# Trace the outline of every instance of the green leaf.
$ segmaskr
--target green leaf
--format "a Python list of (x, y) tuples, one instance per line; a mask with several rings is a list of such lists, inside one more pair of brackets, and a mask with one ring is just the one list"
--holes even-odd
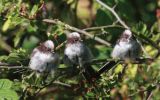
[(147, 25), (145, 23), (141, 22), (140, 22), (137, 24), (133, 27), (132, 26), (132, 31), (138, 34), (139, 36), (139, 37), (143, 38), (143, 36), (147, 37), (147, 39), (148, 37), (149, 39), (152, 34), (152, 32), (147, 29)]
[(123, 67), (120, 63), (115, 69), (115, 73), (117, 74), (121, 72), (122, 72), (123, 68)]
[(13, 86), (12, 85), (13, 82), (7, 79), (0, 79), (0, 90), (3, 89), (9, 89)]
[(94, 97), (94, 93), (93, 92), (89, 92), (85, 95), (88, 97)]
[(11, 18), (9, 17), (4, 24), (2, 28), (2, 31), (5, 32), (7, 31), (11, 23)]
[(135, 77), (137, 73), (137, 71), (138, 65), (134, 64), (136, 65), (130, 64), (129, 63), (127, 71), (127, 75), (131, 78), (135, 78)]
[(137, 24), (131, 29), (134, 31), (139, 34), (145, 34), (145, 33), (147, 30), (147, 25), (142, 22), (141, 22)]
[(19, 80), (14, 80), (13, 84), (12, 85), (11, 89), (17, 91), (21, 91), (22, 89), (22, 82)]
[(33, 15), (38, 11), (38, 5), (34, 5), (32, 9), (30, 14)]
[(10, 53), (7, 60), (6, 59), (7, 63), (12, 64), (27, 64), (28, 62), (28, 56), (29, 58), (27, 51), (25, 49), (19, 48), (21, 49), (14, 50)]
[(24, 29), (25, 28), (21, 28), (21, 30), (20, 28), (18, 32), (16, 32), (16, 37), (14, 39), (14, 47), (16, 47), (19, 43), (23, 34), (25, 33), (23, 33)]
[(0, 89), (0, 100), (18, 100), (18, 96), (16, 92), (12, 90), (6, 89)]
[(0, 56), (0, 61), (2, 62), (7, 60), (8, 58), (8, 56), (4, 55), (2, 56)]
[(27, 20), (18, 16), (14, 16), (16, 17), (13, 17), (11, 21), (12, 21), (13, 26), (19, 25), (24, 23), (24, 22)]
[(31, 23), (28, 25), (28, 29), (27, 27), (28, 32), (35, 32), (39, 29), (38, 28), (36, 25), (32, 25)]
[(18, 96), (16, 92), (12, 90), (11, 89), (13, 82), (7, 79), (0, 79), (0, 100), (18, 100)]
[[(113, 23), (114, 19), (114, 18), (110, 12), (109, 11), (105, 11), (101, 9), (98, 9), (97, 11), (95, 23), (97, 24), (95, 25), (108, 25)], [(108, 19), (104, 21), (104, 20), (101, 19)]]

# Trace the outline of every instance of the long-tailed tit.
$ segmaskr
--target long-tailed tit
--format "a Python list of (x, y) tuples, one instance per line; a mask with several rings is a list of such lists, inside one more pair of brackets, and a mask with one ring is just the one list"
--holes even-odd
[(117, 42), (112, 52), (111, 56), (114, 58), (118, 58), (124, 60), (128, 59), (133, 60), (134, 60), (140, 56), (141, 49), (140, 45), (134, 37), (133, 39), (132, 32), (130, 30), (126, 29), (122, 34), (120, 37), (120, 38)]
[(64, 55), (64, 63), (68, 66), (72, 66), (74, 67), (78, 66), (84, 70), (82, 71), (84, 71), (89, 75), (85, 75), (85, 77), (89, 77), (93, 75), (94, 73), (95, 75), (95, 72), (89, 64), (91, 61), (93, 57), (93, 56), (90, 50), (82, 41), (79, 33), (75, 32), (71, 32), (73, 33), (69, 33), (67, 36), (67, 40), (66, 47), (64, 53), (65, 57)]
[(29, 64), (29, 68), (30, 68), (38, 73), (37, 74), (37, 75), (41, 74), (42, 72), (42, 74), (47, 73), (47, 74), (51, 72), (55, 72), (53, 71), (58, 67), (59, 63), (59, 57), (57, 53), (53, 52), (54, 48), (54, 43), (50, 40), (48, 40), (46, 41), (39, 46), (34, 49), (31, 55), (30, 63)]

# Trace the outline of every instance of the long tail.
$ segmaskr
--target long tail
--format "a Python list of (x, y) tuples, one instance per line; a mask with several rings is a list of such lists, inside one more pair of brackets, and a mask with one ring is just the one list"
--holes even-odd
[(100, 75), (104, 72), (109, 70), (114, 67), (116, 66), (114, 65), (116, 65), (120, 62), (118, 61), (110, 61), (106, 63), (99, 69), (97, 74)]
[(87, 65), (83, 66), (85, 67), (83, 72), (82, 72), (85, 78), (90, 82), (91, 82), (95, 79), (101, 78), (100, 77), (100, 75), (106, 71), (110, 70), (112, 68), (116, 66), (114, 65), (116, 65), (120, 62), (118, 61), (110, 61), (106, 63), (97, 71), (96, 71), (90, 66), (92, 65)]
[(97, 72), (93, 69), (91, 65), (87, 65), (87, 63), (84, 67), (84, 69), (82, 73), (83, 75), (86, 79), (87, 80), (90, 82), (92, 82), (97, 76)]

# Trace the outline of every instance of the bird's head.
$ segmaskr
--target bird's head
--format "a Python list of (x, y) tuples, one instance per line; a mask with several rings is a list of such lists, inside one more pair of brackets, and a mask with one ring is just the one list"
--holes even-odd
[(80, 34), (76, 32), (73, 32), (67, 35), (67, 42), (73, 44), (71, 43), (75, 43), (81, 41), (81, 39)]
[(123, 32), (122, 37), (122, 38), (126, 39), (130, 39), (132, 36), (132, 32), (128, 29), (127, 29)]
[(54, 49), (54, 43), (50, 40), (48, 40), (44, 42), (44, 46), (49, 49), (52, 50)]
[(54, 43), (50, 40), (48, 40), (46, 41), (41, 44), (40, 45), (38, 48), (40, 51), (44, 52), (53, 51), (54, 49)]

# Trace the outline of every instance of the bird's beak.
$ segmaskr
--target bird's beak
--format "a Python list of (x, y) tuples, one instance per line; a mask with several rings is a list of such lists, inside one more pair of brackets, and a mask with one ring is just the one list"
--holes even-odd
[(53, 54), (55, 50), (51, 50), (51, 51)]
[(83, 41), (81, 38), (79, 41)]

